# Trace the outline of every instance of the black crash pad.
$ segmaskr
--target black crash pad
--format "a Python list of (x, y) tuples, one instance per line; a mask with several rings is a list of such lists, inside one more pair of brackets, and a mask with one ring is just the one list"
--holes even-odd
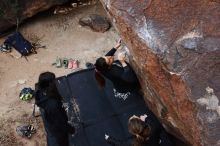
[[(136, 92), (131, 93), (126, 100), (116, 97), (113, 91), (113, 86), (110, 81), (107, 80), (105, 89), (101, 90), (98, 86), (94, 74), (94, 69), (86, 69), (61, 77), (57, 78), (57, 86), (60, 93), (64, 98), (64, 102), (70, 103), (73, 97), (79, 109), (79, 117), (80, 121), (79, 126), (77, 129), (77, 134), (73, 137), (71, 137), (71, 145), (78, 146), (110, 146), (106, 142), (104, 138), (105, 133), (120, 139), (125, 139), (131, 135), (128, 133), (127, 124), (129, 117), (133, 115), (140, 115), (149, 112), (142, 97)], [(68, 110), (73, 111), (74, 106), (69, 105)], [(71, 118), (71, 113), (68, 117)]]

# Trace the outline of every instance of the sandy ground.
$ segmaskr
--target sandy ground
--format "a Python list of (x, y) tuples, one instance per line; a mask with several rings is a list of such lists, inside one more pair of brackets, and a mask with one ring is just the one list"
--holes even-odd
[[(36, 41), (39, 40), (42, 45), (46, 45), (46, 49), (41, 48), (36, 51), (39, 53), (28, 56), (28, 62), (23, 58), (17, 58), (18, 54), (14, 51), (10, 54), (0, 53), (0, 146), (46, 146), (46, 139), (41, 118), (35, 118), (31, 117), (34, 100), (29, 102), (21, 101), (18, 97), (21, 89), (25, 87), (34, 87), (35, 82), (37, 82), (38, 77), (41, 72), (48, 71), (54, 72), (58, 76), (66, 75), (74, 71), (69, 69), (57, 68), (51, 65), (55, 61), (56, 57), (78, 59), (80, 62), (80, 68), (85, 68), (85, 62), (94, 62), (97, 57), (103, 54), (113, 46), (118, 38), (116, 31), (112, 27), (108, 32), (102, 33), (92, 32), (90, 29), (82, 27), (78, 24), (78, 20), (83, 16), (96, 13), (105, 16), (106, 14), (101, 5), (101, 4), (94, 6), (86, 6), (75, 9), (66, 15), (55, 15), (51, 12), (41, 14), (29, 20), (21, 26), (20, 31), (23, 33), (25, 37), (32, 41)], [(31, 139), (27, 139), (17, 136), (15, 130), (16, 126), (26, 123), (31, 123), (37, 128), (37, 132)], [(0, 43), (2, 43), (5, 38), (1, 38)]]

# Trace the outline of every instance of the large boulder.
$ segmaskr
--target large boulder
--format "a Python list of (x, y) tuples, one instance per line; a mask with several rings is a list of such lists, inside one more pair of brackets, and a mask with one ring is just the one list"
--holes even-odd
[(120, 33), (130, 50), (132, 57), (132, 64), (141, 82), (143, 90), (145, 94), (145, 100), (148, 105), (161, 121), (167, 130), (172, 134), (182, 139), (191, 145), (196, 146), (220, 146), (220, 107), (219, 103), (220, 95), (220, 0), (100, 0), (112, 19), (113, 24)]
[(46, 10), (51, 7), (55, 5), (59, 5), (68, 1), (69, 0), (0, 0), (0, 32), (4, 31), (17, 24), (17, 21), (21, 22), (25, 19), (31, 17), (39, 12)]

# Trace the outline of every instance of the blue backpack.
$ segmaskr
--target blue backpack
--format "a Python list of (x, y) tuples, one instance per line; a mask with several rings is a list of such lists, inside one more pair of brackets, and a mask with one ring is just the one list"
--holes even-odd
[(15, 48), (22, 56), (26, 56), (32, 53), (36, 53), (36, 52), (33, 47), (31, 43), (23, 37), (23, 36), (20, 32), (16, 32), (12, 34), (5, 40), (4, 44), (5, 44), (9, 45)]

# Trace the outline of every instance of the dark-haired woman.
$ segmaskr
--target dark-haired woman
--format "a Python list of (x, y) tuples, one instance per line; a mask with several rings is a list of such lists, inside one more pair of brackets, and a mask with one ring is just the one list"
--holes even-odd
[(37, 106), (40, 107), (40, 110), (44, 125), (46, 133), (47, 133), (47, 145), (50, 146), (68, 146), (69, 144), (68, 134), (72, 134), (76, 131), (73, 127), (68, 124), (68, 119), (65, 111), (62, 105), (61, 99), (62, 101), (62, 99), (56, 87), (55, 80), (55, 74), (50, 72), (45, 72), (40, 74), (38, 83), (37, 83), (35, 88), (36, 94), (35, 98)]
[(147, 117), (147, 115), (143, 115), (139, 117), (137, 116), (133, 116), (129, 119), (128, 124), (128, 129), (129, 133), (133, 135), (133, 137), (131, 137), (125, 140), (118, 140), (112, 137), (106, 136), (105, 137), (105, 138), (110, 145), (115, 146), (173, 146), (172, 142), (171, 142), (168, 134), (160, 124), (158, 120), (153, 115), (149, 114)]
[(95, 65), (97, 71), (96, 76), (96, 78), (100, 86), (101, 85), (103, 87), (105, 83), (104, 79), (102, 76), (102, 75), (112, 81), (113, 85), (117, 92), (123, 93), (130, 92), (134, 90), (139, 88), (139, 83), (137, 77), (135, 73), (131, 67), (125, 60), (125, 55), (124, 57), (120, 57), (119, 60), (114, 60), (114, 55), (118, 48), (120, 48), (121, 44), (121, 40), (119, 40), (115, 47), (110, 50), (106, 55), (97, 59)]

